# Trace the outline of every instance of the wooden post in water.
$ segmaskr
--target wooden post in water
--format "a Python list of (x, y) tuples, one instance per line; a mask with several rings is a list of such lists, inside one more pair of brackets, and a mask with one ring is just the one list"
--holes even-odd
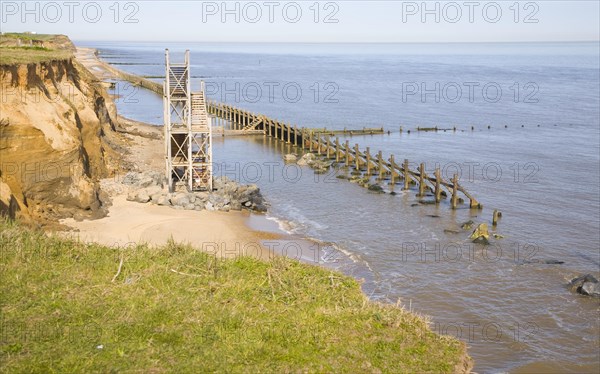
[(321, 135), (319, 132), (317, 135), (317, 155), (321, 155)]
[(277, 123), (274, 119), (272, 122), (272, 137), (276, 139), (277, 139)]
[(359, 146), (356, 142), (354, 149), (355, 153), (355, 167), (357, 171), (360, 171), (360, 167)]
[(391, 168), (391, 185), (395, 185), (396, 171), (396, 167), (394, 155), (392, 154), (389, 159)]
[(285, 127), (286, 127), (285, 123), (279, 122), (279, 126), (280, 132), (279, 139), (283, 142), (287, 141), (286, 140), (285, 133)]
[(499, 217), (501, 216), (500, 212), (498, 210), (494, 210), (493, 212), (492, 225), (495, 226), (497, 225)]
[(383, 180), (384, 178), (384, 171), (383, 162), (382, 151), (379, 151), (377, 156), (378, 160), (378, 166), (379, 176), (379, 180)]
[(330, 157), (330, 137), (328, 134), (326, 137), (326, 156), (328, 160)]
[(456, 174), (454, 174), (452, 181), (453, 185), (452, 189), (451, 206), (452, 209), (456, 209), (457, 205), (457, 201), (458, 195), (457, 197), (458, 191), (458, 175)]
[(307, 142), (306, 130), (303, 126), (301, 129), (302, 144), (302, 148), (303, 150), (306, 149), (306, 140)]
[(410, 181), (409, 164), (408, 159), (405, 159), (404, 162), (403, 166), (404, 182), (404, 190), (408, 190), (410, 186)]
[(294, 144), (297, 148), (298, 144), (298, 132), (297, 125), (294, 125)]
[(335, 140), (335, 144), (336, 162), (339, 163), (340, 161), (340, 148), (339, 139), (337, 136)]
[(419, 195), (417, 196), (421, 197), (425, 196), (425, 164), (423, 163), (421, 163), (419, 169), (420, 173), (419, 174)]
[(435, 184), (435, 199), (436, 203), (439, 203), (441, 199), (441, 179), (440, 170), (438, 166), (435, 170), (435, 173), (434, 173), (436, 181)]
[(313, 130), (308, 130), (309, 132), (309, 152), (312, 152), (313, 138)]
[(478, 203), (478, 201), (470, 195), (469, 194), (470, 202), (470, 208), (475, 208), (482, 209), (482, 205)]
[(367, 176), (371, 176), (371, 161), (370, 148), (368, 147), (366, 147), (366, 153), (365, 151), (367, 166)]
[(348, 167), (350, 166), (350, 153), (349, 140), (346, 140), (345, 145), (345, 166)]

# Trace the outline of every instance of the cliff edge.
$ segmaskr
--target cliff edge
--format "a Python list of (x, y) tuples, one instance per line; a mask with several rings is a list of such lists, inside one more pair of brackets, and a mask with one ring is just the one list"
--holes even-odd
[(55, 223), (60, 218), (73, 217), (77, 219), (100, 217), (104, 215), (105, 202), (99, 187), (99, 180), (114, 175), (119, 168), (118, 144), (115, 131), (118, 126), (114, 103), (100, 83), (73, 57), (74, 45), (64, 36), (31, 36), (16, 34), (5, 34), (0, 39), (0, 214), (15, 218), (19, 217), (46, 225)]

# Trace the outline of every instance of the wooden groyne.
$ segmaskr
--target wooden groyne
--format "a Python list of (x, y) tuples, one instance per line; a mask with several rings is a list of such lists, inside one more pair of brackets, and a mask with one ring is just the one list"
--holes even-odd
[[(244, 111), (244, 118), (241, 117), (240, 110), (230, 105), (208, 100), (207, 104), (209, 112), (213, 117), (221, 120), (213, 125), (214, 132), (218, 134), (229, 135), (252, 135), (264, 133), (264, 129), (269, 127), (268, 123), (272, 124), (276, 122), (263, 115), (251, 113)], [(150, 90), (162, 96), (164, 93), (164, 88), (162, 84), (121, 70), (99, 59), (99, 63), (116, 78), (127, 81), (133, 84)], [(323, 128), (310, 128), (316, 134), (327, 134), (331, 135), (338, 134), (349, 135), (384, 134), (384, 127), (370, 128), (364, 127), (361, 129), (347, 129), (339, 130)]]
[(94, 53), (97, 58), (99, 63), (109, 72), (117, 78), (123, 80), (127, 81), (137, 86), (139, 86), (152, 91), (162, 96), (164, 91), (162, 84), (139, 76), (134, 74), (128, 73), (115, 67), (110, 64), (105, 62), (98, 58), (98, 54), (97, 49)]
[[(459, 193), (469, 200), (470, 208), (482, 209), (482, 205), (463, 187), (458, 182), (458, 175), (454, 174), (451, 180), (442, 179), (440, 168), (435, 169), (432, 176), (426, 173), (425, 163), (420, 163), (416, 170), (410, 169), (410, 163), (406, 158), (399, 164), (393, 154), (385, 158), (381, 151), (372, 153), (369, 146), (362, 150), (358, 144), (351, 145), (349, 140), (340, 141), (340, 136), (384, 134), (384, 127), (336, 130), (324, 128), (308, 128), (286, 123), (223, 103), (207, 100), (206, 104), (208, 113), (213, 119), (213, 133), (226, 135), (252, 135), (263, 134), (296, 147), (312, 152), (346, 169), (353, 169), (352, 175), (368, 182), (372, 180), (379, 183), (389, 179), (391, 188), (398, 183), (402, 184), (402, 189), (407, 190), (414, 186), (418, 188), (418, 197), (425, 198), (428, 192), (432, 194), (436, 205), (449, 196), (451, 209), (456, 209), (463, 200)], [(98, 59), (108, 71), (116, 77), (163, 95), (163, 85), (139, 76), (122, 71)], [(437, 127), (432, 128), (418, 128), (418, 131), (439, 131)]]
[[(225, 104), (212, 101), (208, 101), (207, 106), (209, 115), (216, 119), (218, 126), (229, 126), (237, 131), (250, 131), (257, 132), (302, 149), (315, 153), (325, 159), (349, 169), (354, 168), (353, 175), (360, 175), (363, 180), (381, 182), (389, 179), (391, 186), (402, 182), (404, 190), (409, 190), (412, 184), (418, 187), (418, 196), (422, 198), (426, 196), (427, 192), (431, 192), (437, 205), (444, 197), (450, 196), (450, 205), (454, 210), (463, 199), (458, 196), (460, 192), (469, 202), (469, 207), (481, 209), (482, 205), (477, 201), (475, 197), (459, 184), (457, 173), (449, 181), (442, 178), (439, 167), (435, 169), (433, 175), (427, 175), (425, 164), (421, 162), (417, 170), (411, 170), (409, 161), (405, 158), (402, 163), (397, 163), (394, 155), (384, 158), (381, 150), (373, 154), (368, 146), (363, 151), (358, 144), (351, 145), (349, 139), (341, 142), (339, 137), (332, 138), (336, 133), (323, 129), (301, 128), (290, 123), (284, 123), (261, 114), (257, 114)], [(356, 133), (367, 134), (374, 133), (374, 129), (352, 130)], [(383, 129), (379, 129), (379, 133), (383, 133)]]
[[(207, 106), (208, 112), (216, 121), (212, 124), (220, 131), (231, 131), (235, 134), (241, 135), (248, 134), (263, 134), (280, 139), (281, 136), (286, 137), (291, 137), (288, 143), (292, 143), (292, 139), (300, 131), (297, 126), (292, 127), (290, 123), (286, 124), (263, 115), (237, 108), (231, 105), (215, 101), (207, 100)], [(337, 134), (344, 135), (371, 135), (384, 133), (384, 127), (375, 128), (349, 129), (338, 130), (323, 128), (310, 128), (302, 128), (305, 133), (309, 132), (316, 136), (319, 135), (327, 135), (332, 136)]]

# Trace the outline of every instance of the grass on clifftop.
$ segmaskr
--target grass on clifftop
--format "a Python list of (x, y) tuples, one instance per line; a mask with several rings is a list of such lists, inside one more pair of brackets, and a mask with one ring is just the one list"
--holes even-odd
[[(218, 259), (189, 247), (171, 244), (159, 249), (152, 249), (142, 246), (120, 250), (53, 237), (0, 220), (0, 371), (7, 372), (369, 372), (453, 372), (465, 358), (464, 345), (452, 338), (437, 336), (427, 328), (423, 320), (398, 308), (368, 302), (354, 279), (325, 269), (281, 258), (266, 262), (246, 257), (229, 260)], [(121, 272), (113, 281), (122, 257), (123, 261)]]
[(72, 57), (72, 53), (70, 51), (62, 50), (58, 50), (25, 46), (26, 47), (0, 47), (0, 65), (10, 65), (25, 64), (45, 62), (56, 60), (64, 60)]
[[(38, 41), (49, 45), (53, 45), (63, 36), (59, 35), (30, 34), (16, 33), (6, 33), (0, 36), (0, 65), (10, 65), (36, 63), (45, 62), (55, 60), (61, 60), (71, 58), (73, 53), (69, 49), (54, 48), (36, 45), (27, 45), (31, 41)], [(22, 44), (20, 46), (16, 45), (18, 39), (20, 39)]]

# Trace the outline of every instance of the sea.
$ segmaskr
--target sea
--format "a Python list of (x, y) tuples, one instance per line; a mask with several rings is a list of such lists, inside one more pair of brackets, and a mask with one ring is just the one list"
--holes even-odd
[[(292, 237), (312, 240), (319, 248), (319, 256), (304, 252), (292, 243), (281, 251), (292, 257), (334, 268), (361, 280), (364, 292), (373, 300), (397, 304), (428, 319), (435, 332), (454, 336), (464, 341), (479, 373), (558, 372), (598, 372), (600, 368), (600, 300), (571, 293), (567, 285), (572, 278), (588, 273), (600, 278), (600, 45), (595, 43), (298, 44), (80, 42), (76, 45), (97, 48), (101, 58), (121, 69), (162, 83), (165, 73), (165, 48), (173, 62), (183, 61), (185, 50), (190, 49), (192, 90), (199, 90), (203, 81), (207, 97), (294, 125), (338, 130), (383, 127), (385, 134), (343, 137), (339, 139), (402, 161), (406, 158), (414, 168), (423, 162), (429, 174), (438, 166), (447, 180), (457, 173), (461, 184), (483, 204), (483, 210), (470, 210), (467, 203), (452, 211), (446, 198), (440, 205), (419, 205), (415, 190), (402, 191), (401, 185), (381, 184), (388, 193), (379, 195), (339, 177), (348, 171), (335, 167), (327, 174), (315, 174), (311, 169), (283, 163), (283, 155), (301, 150), (263, 136), (213, 138), (215, 174), (259, 185), (270, 205), (267, 218)], [(118, 80), (115, 90), (119, 114), (162, 127), (162, 97)], [(462, 223), (488, 223), (494, 236), (489, 245), (472, 244)], [(494, 209), (503, 213), (496, 228), (490, 225)], [(437, 127), (439, 131), (417, 131), (425, 127)]]

